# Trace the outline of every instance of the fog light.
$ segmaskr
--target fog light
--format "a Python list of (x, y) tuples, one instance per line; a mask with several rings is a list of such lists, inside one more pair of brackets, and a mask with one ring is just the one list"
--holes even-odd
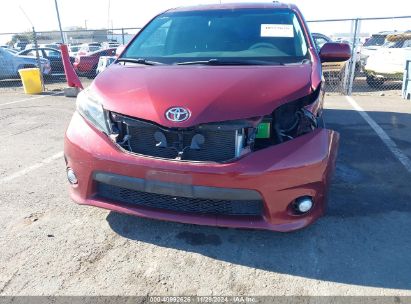
[(67, 178), (70, 183), (71, 184), (73, 185), (78, 183), (77, 177), (76, 176), (73, 170), (74, 169), (68, 168), (67, 171)]
[(300, 213), (306, 213), (310, 211), (311, 210), (313, 206), (313, 202), (311, 197), (301, 197), (296, 200), (295, 205), (296, 210)]

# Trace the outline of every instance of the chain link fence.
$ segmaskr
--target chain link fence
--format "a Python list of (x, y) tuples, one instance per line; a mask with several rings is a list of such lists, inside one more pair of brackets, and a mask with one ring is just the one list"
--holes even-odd
[(411, 60), (411, 16), (400, 16), (402, 17), (325, 20), (312, 21), (308, 22), (318, 49), (325, 43), (330, 41), (348, 43), (352, 50), (352, 58), (347, 63), (323, 63), (323, 72), (325, 79), (327, 91), (345, 94), (354, 94), (391, 91), (395, 91), (399, 93), (401, 89), (407, 60)]
[[(22, 90), (22, 83), (19, 76), (18, 70), (24, 68), (40, 67), (43, 77), (44, 85), (47, 90), (63, 89), (66, 85), (66, 82), (62, 60), (60, 51), (61, 35), (59, 31), (51, 31), (15, 33), (0, 33), (0, 90)], [(83, 29), (66, 31), (63, 32), (64, 41), (69, 45), (70, 60), (74, 67), (82, 82), (87, 84), (108, 66), (113, 62), (117, 47), (128, 43), (141, 28), (121, 28), (119, 29), (111, 29), (87, 30)], [(38, 51), (40, 60), (35, 57)]]
[[(312, 34), (318, 49), (327, 42), (338, 42), (350, 44), (352, 51), (352, 58), (347, 62), (323, 63), (323, 72), (327, 91), (343, 94), (351, 94), (368, 93), (384, 91), (400, 91), (407, 59), (411, 60), (411, 16), (403, 17), (354, 19), (324, 20), (316, 20), (308, 22)], [(45, 87), (49, 90), (65, 88), (65, 79), (63, 66), (59, 49), (61, 38), (60, 32), (56, 31), (34, 32), (0, 34), (0, 90), (7, 89), (21, 90), (22, 85), (18, 75), (18, 70), (22, 68), (41, 66), (44, 78)], [(71, 61), (77, 73), (86, 84), (113, 62), (116, 50), (118, 46), (128, 43), (141, 28), (119, 28), (92, 30), (78, 29), (63, 32), (64, 39), (69, 46)], [(35, 38), (37, 41), (39, 54), (42, 60), (36, 60)]]

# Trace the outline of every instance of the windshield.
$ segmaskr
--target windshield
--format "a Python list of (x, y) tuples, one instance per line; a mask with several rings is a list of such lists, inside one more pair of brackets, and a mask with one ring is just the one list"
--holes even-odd
[(173, 12), (163, 14), (154, 19), (134, 40), (129, 46), (121, 58), (141, 58), (167, 64), (172, 64), (193, 61), (216, 59), (223, 61), (234, 60), (232, 61), (251, 60), (278, 63), (290, 63), (299, 62), (308, 57), (308, 49), (304, 33), (297, 17), (291, 10), (241, 9), (237, 10), (220, 10)]
[(385, 36), (372, 36), (371, 38), (367, 40), (364, 44), (364, 46), (382, 46), (385, 42)]

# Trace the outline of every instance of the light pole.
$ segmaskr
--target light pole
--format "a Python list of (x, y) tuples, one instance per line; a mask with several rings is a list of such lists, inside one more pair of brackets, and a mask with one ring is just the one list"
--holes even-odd
[(57, 17), (59, 25), (60, 32), (61, 36), (62, 43), (64, 43), (64, 38), (62, 29), (61, 24), (59, 12), (57, 0), (55, 0), (55, 5)]

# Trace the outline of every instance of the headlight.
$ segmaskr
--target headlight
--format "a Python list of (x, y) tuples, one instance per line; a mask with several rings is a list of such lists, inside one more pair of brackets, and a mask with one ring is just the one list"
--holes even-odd
[(109, 129), (107, 123), (106, 115), (102, 105), (98, 100), (97, 96), (90, 91), (89, 89), (85, 89), (78, 94), (76, 103), (77, 111), (87, 120), (94, 126), (101, 131), (109, 135)]

